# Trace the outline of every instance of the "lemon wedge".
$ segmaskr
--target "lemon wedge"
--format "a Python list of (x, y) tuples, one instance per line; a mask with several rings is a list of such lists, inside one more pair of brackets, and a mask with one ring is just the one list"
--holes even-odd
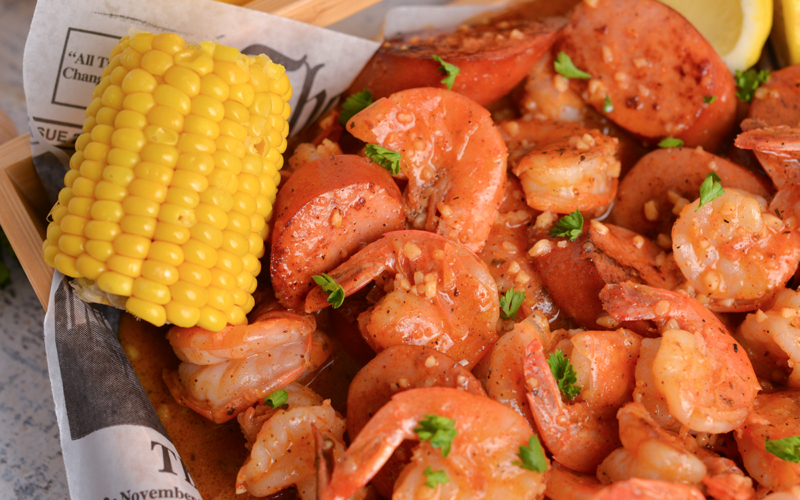
[[(773, 19), (773, 0), (659, 0), (687, 18), (698, 31), (708, 40), (731, 71), (747, 69), (756, 63), (770, 33)], [(783, 0), (784, 4), (794, 4), (800, 8), (800, 0)]]
[(786, 66), (800, 64), (800, 0), (775, 0), (774, 19), (774, 28), (772, 34), (772, 42), (778, 57), (781, 66)]

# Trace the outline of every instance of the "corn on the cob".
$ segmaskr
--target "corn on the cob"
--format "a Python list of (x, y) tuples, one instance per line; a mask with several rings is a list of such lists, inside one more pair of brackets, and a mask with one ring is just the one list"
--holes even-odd
[(283, 67), (263, 56), (245, 56), (236, 49), (209, 42), (189, 46), (179, 35), (139, 33), (123, 38), (113, 50), (86, 113), (86, 119), (55, 207), (43, 247), (46, 262), (68, 276), (79, 278), (87, 296), (105, 296), (104, 302), (121, 304), (134, 315), (159, 326), (167, 322), (184, 327), (197, 325), (213, 331), (244, 322), (254, 303), (252, 297), (269, 228), (266, 223), (271, 214), (285, 152), (292, 89)]

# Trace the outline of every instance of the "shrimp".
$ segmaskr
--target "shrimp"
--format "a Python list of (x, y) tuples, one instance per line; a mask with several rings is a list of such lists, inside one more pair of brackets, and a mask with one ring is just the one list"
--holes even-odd
[(658, 480), (632, 478), (625, 481), (615, 483), (603, 489), (591, 498), (591, 500), (702, 500), (706, 498), (697, 487)]
[(699, 200), (686, 205), (681, 212), (672, 230), (674, 257), (687, 281), (698, 292), (698, 298), (715, 312), (738, 312), (754, 310), (785, 285), (794, 273), (800, 260), (800, 233), (791, 229), (778, 217), (769, 211), (763, 198), (729, 187), (721, 196), (707, 203), (697, 211)]
[(398, 92), (387, 98), (380, 99), (353, 117), (345, 127), (351, 134), (368, 143), (375, 143), (401, 154), (400, 167), (402, 176), (409, 180), (403, 196), (407, 222), (413, 228), (435, 232), (463, 244), (471, 250), (478, 251), (484, 246), (503, 196), (506, 179), (507, 148), (488, 111), (470, 99), (448, 90), (431, 88), (418, 88)]
[[(420, 346), (396, 345), (388, 348), (380, 353), (358, 373), (351, 383), (348, 394), (348, 406), (347, 425), (349, 437), (354, 440), (372, 416), (398, 392), (414, 388), (429, 387), (450, 387), (481, 396), (487, 396), (480, 381), (467, 370), (447, 356), (433, 349)], [(391, 497), (393, 486), (403, 468), (408, 464), (412, 449), (405, 441), (392, 455), (370, 483), (385, 497)]]
[(743, 121), (741, 125), (743, 132), (737, 136), (734, 143), (736, 147), (753, 150), (757, 158), (779, 191), (787, 187), (800, 185), (800, 143), (797, 136), (800, 129), (784, 125), (769, 126), (762, 120), (749, 118)]
[(585, 102), (577, 92), (570, 87), (568, 79), (554, 71), (552, 52), (548, 52), (545, 56), (540, 59), (531, 70), (517, 96), (517, 103), (523, 113), (530, 113), (538, 120), (553, 120), (573, 122), (580, 122), (591, 108)]
[(664, 398), (670, 415), (691, 430), (717, 434), (731, 431), (743, 423), (760, 387), (748, 357), (726, 330), (714, 314), (697, 301), (681, 293), (635, 284), (606, 285), (600, 296), (608, 313), (617, 321), (646, 319), (655, 321), (666, 327), (650, 368), (654, 383), (647, 389)]
[(186, 328), (174, 327), (169, 330), (167, 337), (176, 355), (183, 361), (199, 365), (211, 365), (230, 360), (242, 359), (308, 337), (317, 328), (314, 316), (276, 310), (259, 314), (258, 321), (245, 325), (229, 325), (220, 332), (214, 332), (198, 327)]
[(537, 337), (527, 346), (524, 369), (528, 392), (529, 405), (544, 442), (556, 461), (576, 471), (591, 473), (606, 456), (619, 446), (619, 439), (614, 416), (619, 406), (630, 399), (634, 384), (633, 373), (639, 345), (638, 335), (623, 330), (617, 332), (583, 332), (571, 337), (572, 352), (567, 354), (577, 374), (577, 385), (582, 388), (580, 394), (572, 404), (564, 403), (558, 384), (545, 357), (542, 342)]
[(780, 376), (774, 373), (769, 378), (773, 380), (785, 380), (788, 374), (788, 387), (800, 390), (800, 317), (797, 316), (800, 308), (800, 292), (796, 292), (790, 289), (784, 289), (776, 294), (774, 305), (767, 311), (759, 311), (746, 317), (740, 326), (741, 337), (751, 352), (751, 356), (767, 365), (774, 371), (779, 372)]
[(530, 119), (502, 122), (499, 126), (509, 147), (509, 164), (514, 174), (520, 178), (528, 205), (537, 210), (559, 213), (568, 213), (578, 210), (598, 216), (605, 212), (616, 194), (621, 165), (616, 157), (618, 140), (573, 123), (544, 122)]
[(800, 465), (782, 459), (768, 452), (765, 447), (765, 440), (775, 440), (800, 435), (800, 421), (797, 417), (800, 412), (800, 390), (791, 390), (770, 394), (761, 394), (756, 398), (754, 407), (740, 431), (733, 434), (740, 450), (745, 468), (752, 477), (766, 488), (775, 491), (784, 491), (800, 485)]
[(598, 481), (595, 476), (584, 475), (576, 473), (556, 462), (552, 462), (548, 477), (546, 487), (546, 497), (552, 500), (591, 500), (596, 494), (602, 490), (604, 485)]
[(518, 179), (513, 175), (509, 175), (505, 197), (485, 245), (478, 255), (486, 264), (496, 283), (501, 295), (509, 290), (526, 293), (524, 299), (514, 320), (505, 320), (504, 324), (507, 329), (513, 328), (514, 321), (519, 322), (535, 311), (540, 311), (550, 319), (555, 319), (559, 313), (559, 309), (537, 273), (534, 269), (526, 252), (528, 227), (536, 213), (525, 203), (521, 186)]
[(256, 440), (258, 433), (265, 422), (274, 415), (281, 408), (286, 409), (303, 406), (315, 406), (323, 404), (323, 398), (318, 394), (308, 387), (298, 382), (293, 382), (281, 388), (287, 392), (288, 399), (284, 405), (277, 408), (262, 403), (249, 407), (237, 416), (237, 421), (246, 440), (245, 447), (251, 449)]
[(343, 154), (341, 147), (336, 143), (324, 137), (320, 144), (316, 145), (312, 143), (301, 143), (295, 149), (293, 154), (288, 160), (289, 171), (293, 173), (308, 164), (322, 157), (339, 155)]
[[(403, 440), (419, 440), (414, 430), (421, 421), (431, 415), (452, 419), (457, 433), (451, 443), (451, 449), (446, 457), (428, 441), (423, 442), (416, 448), (410, 464), (406, 467), (395, 485), (393, 500), (433, 497), (453, 499), (508, 498), (531, 499), (537, 498), (544, 493), (546, 474), (525, 469), (517, 465), (519, 447), (528, 445), (533, 433), (525, 420), (512, 410), (497, 402), (456, 389), (434, 387), (408, 390), (397, 394), (363, 428), (333, 472), (328, 488), (321, 492), (320, 500), (343, 500), (369, 482)], [(436, 471), (444, 471), (450, 482), (437, 485), (434, 490), (425, 485), (426, 479), (424, 472), (428, 467)]]
[(314, 428), (333, 445), (334, 462), (343, 456), (345, 447), (343, 439), (346, 421), (331, 408), (330, 401), (306, 394), (311, 390), (299, 391), (293, 386), (286, 406), (272, 411), (263, 423), (251, 445), (251, 452), (245, 461), (236, 478), (236, 494), (247, 492), (254, 496), (267, 496), (278, 492), (290, 486), (295, 485), (302, 500), (317, 500)]
[(327, 353), (317, 353), (321, 343), (313, 342), (314, 335), (307, 335), (243, 359), (233, 359), (213, 365), (200, 365), (187, 362), (182, 362), (176, 371), (164, 370), (164, 379), (171, 393), (177, 402), (192, 409), (217, 423), (223, 423), (235, 417), (255, 402), (296, 379), (307, 369), (312, 368), (312, 361), (318, 363), (323, 360)]
[[(374, 292), (387, 291), (370, 309), (360, 314), (358, 320), (360, 330), (367, 343), (377, 352), (390, 346), (400, 344), (425, 345), (444, 353), (471, 370), (497, 338), (495, 331), (499, 315), (499, 299), (496, 285), (485, 264), (465, 247), (436, 234), (422, 231), (397, 231), (384, 234), (382, 238), (370, 244), (329, 274), (343, 288), (347, 297), (374, 280), (377, 286)], [(306, 297), (305, 311), (312, 312), (328, 306), (326, 293), (316, 286)]]

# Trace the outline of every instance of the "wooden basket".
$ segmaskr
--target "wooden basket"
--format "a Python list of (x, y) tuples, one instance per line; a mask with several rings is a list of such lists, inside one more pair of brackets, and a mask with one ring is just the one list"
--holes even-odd
[[(10, 121), (0, 110), (0, 198), (0, 223), (43, 307), (47, 308), (53, 274), (53, 270), (45, 263), (42, 252), (42, 245), (46, 235), (45, 218), (50, 209), (43, 187), (32, 162), (29, 135), (24, 135), (11, 139), (16, 133)], [(275, 14), (323, 27), (328, 26), (381, 1), (379, 0), (254, 0), (245, 7)], [(451, 4), (480, 4), (503, 3), (496, 0), (456, 0)]]

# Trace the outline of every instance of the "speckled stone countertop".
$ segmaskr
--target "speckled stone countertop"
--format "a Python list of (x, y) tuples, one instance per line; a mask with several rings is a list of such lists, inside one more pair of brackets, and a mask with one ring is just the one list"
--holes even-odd
[[(12, 283), (0, 291), (0, 499), (39, 500), (69, 498), (68, 489), (48, 373), (43, 338), (44, 312), (20, 265), (3, 255), (11, 270)], [(20, 133), (27, 131), (24, 93), (22, 86), (22, 58), (24, 46), (35, 5), (35, 0), (0, 0), (0, 108), (11, 117)]]

